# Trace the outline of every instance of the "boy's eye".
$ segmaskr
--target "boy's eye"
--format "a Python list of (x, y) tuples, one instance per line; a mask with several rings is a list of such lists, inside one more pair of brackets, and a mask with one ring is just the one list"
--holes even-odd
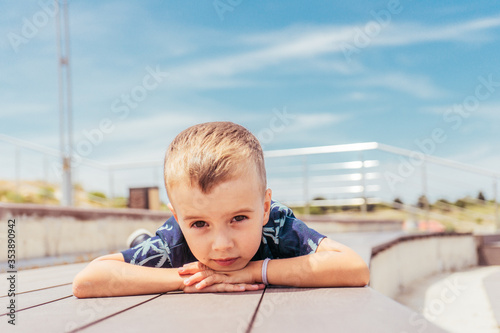
[(232, 219), (235, 220), (237, 222), (243, 221), (243, 220), (247, 219), (247, 217), (242, 215), (237, 215), (239, 216), (236, 216)]
[(206, 224), (206, 222), (202, 221), (198, 221), (194, 222), (191, 226), (192, 227), (199, 228), (203, 228)]

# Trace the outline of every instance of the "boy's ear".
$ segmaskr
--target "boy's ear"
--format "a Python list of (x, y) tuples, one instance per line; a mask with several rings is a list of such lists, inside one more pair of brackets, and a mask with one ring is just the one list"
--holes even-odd
[(267, 224), (267, 223), (269, 219), (271, 205), (272, 191), (272, 190), (268, 188), (265, 193), (264, 204), (264, 216), (263, 225)]
[(178, 221), (176, 212), (175, 211), (175, 210), (170, 202), (167, 205), (168, 209), (169, 208), (173, 215), (176, 221)]

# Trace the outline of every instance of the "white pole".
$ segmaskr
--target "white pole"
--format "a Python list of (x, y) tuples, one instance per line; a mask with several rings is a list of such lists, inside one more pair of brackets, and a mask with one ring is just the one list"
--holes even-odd
[[(60, 129), (60, 136), (61, 156), (63, 168), (62, 183), (62, 199), (61, 204), (64, 206), (73, 206), (73, 195), (71, 171), (71, 157), (73, 149), (72, 130), (72, 111), (71, 106), (72, 102), (71, 89), (71, 76), (69, 64), (69, 34), (68, 11), (67, 0), (59, 0), (55, 0), (56, 14), (57, 47), (58, 51), (59, 103)], [(64, 14), (62, 16), (60, 13), (59, 1), (63, 2), (62, 3)]]
[(493, 191), (494, 197), (495, 213), (495, 217), (494, 219), (497, 232), (498, 231), (500, 230), (500, 218), (499, 213), (498, 194), (498, 184), (497, 179), (495, 176), (493, 179)]
[(20, 197), (21, 196), (20, 189), (20, 179), (21, 159), (21, 155), (20, 148), (17, 144), (15, 147), (15, 175), (16, 183), (15, 187), (16, 195)]
[(304, 215), (309, 215), (310, 213), (309, 191), (308, 169), (308, 165), (307, 156), (303, 155), (303, 190), (304, 210)]

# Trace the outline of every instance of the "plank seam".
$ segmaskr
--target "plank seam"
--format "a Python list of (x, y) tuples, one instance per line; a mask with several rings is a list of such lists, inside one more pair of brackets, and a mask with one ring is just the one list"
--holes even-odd
[(152, 298), (139, 303), (119, 311), (115, 313), (109, 315), (90, 323), (84, 325), (73, 330), (68, 332), (68, 333), (72, 333), (81, 331), (87, 328), (105, 320), (117, 315), (134, 308), (151, 301), (167, 293), (162, 293)]
[[(19, 312), (33, 308), (51, 303), (62, 300), (68, 298), (73, 297), (73, 295), (68, 295), (70, 296), (67, 296), (49, 301), (45, 302), (35, 305), (21, 309), (17, 309), (15, 312), (15, 313)], [(9, 312), (5, 313), (0, 315), (0, 317), (9, 314)]]
[[(38, 291), (45, 290), (49, 289), (63, 286), (72, 284), (72, 282), (68, 282), (70, 283), (59, 284), (61, 285), (55, 285), (53, 286), (36, 289), (16, 293), (16, 295), (18, 295), (33, 292)], [(8, 297), (8, 295), (3, 295), (5, 296), (0, 296), (0, 300), (2, 298)]]
[(250, 333), (252, 329), (257, 315), (261, 304), (265, 293), (267, 289), (267, 286), (266, 286), (262, 293), (256, 308), (254, 313), (252, 317), (248, 327), (245, 333)]

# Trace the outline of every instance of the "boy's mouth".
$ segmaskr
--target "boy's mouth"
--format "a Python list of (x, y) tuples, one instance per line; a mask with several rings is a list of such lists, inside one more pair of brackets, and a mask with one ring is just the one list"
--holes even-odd
[(212, 260), (218, 264), (218, 265), (223, 266), (228, 266), (234, 263), (238, 258), (237, 257), (235, 258), (228, 258), (218, 259), (214, 259)]

